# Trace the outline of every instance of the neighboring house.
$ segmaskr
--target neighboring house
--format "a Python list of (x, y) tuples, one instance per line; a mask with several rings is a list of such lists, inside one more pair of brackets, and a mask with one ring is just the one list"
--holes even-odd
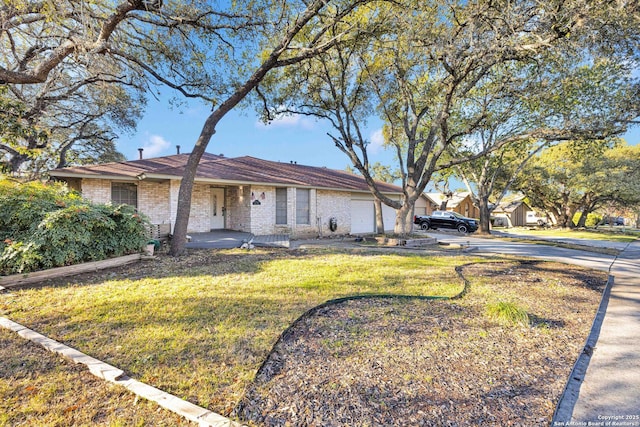
[(493, 225), (496, 226), (513, 227), (524, 226), (549, 225), (556, 223), (555, 218), (551, 215), (543, 212), (539, 212), (530, 207), (524, 200), (524, 196), (512, 200), (501, 202), (493, 211), (492, 215)]
[(516, 200), (501, 202), (493, 211), (493, 222), (494, 226), (512, 227), (523, 226), (527, 225), (527, 213), (532, 211), (528, 204), (521, 199), (516, 199)]
[[(247, 156), (231, 158), (205, 153), (198, 167), (193, 190), (188, 232), (206, 232), (217, 229), (228, 229), (250, 232), (257, 235), (286, 233), (293, 237), (318, 235), (370, 233), (374, 232), (375, 222), (373, 198), (363, 178), (345, 171), (269, 161)], [(189, 154), (178, 154), (163, 157), (122, 162), (64, 168), (49, 171), (52, 178), (66, 182), (88, 199), (98, 203), (126, 203), (134, 206), (155, 224), (175, 224), (180, 183)], [(400, 200), (401, 188), (391, 184), (379, 183), (379, 188), (389, 197)], [(383, 205), (385, 228), (393, 231), (396, 210)], [(330, 228), (330, 221), (337, 226)]]
[(435, 210), (442, 210), (453, 211), (470, 218), (479, 218), (479, 210), (473, 203), (470, 192), (462, 192), (458, 193), (450, 193), (446, 194), (442, 193), (425, 193), (428, 202), (426, 215), (428, 215)]

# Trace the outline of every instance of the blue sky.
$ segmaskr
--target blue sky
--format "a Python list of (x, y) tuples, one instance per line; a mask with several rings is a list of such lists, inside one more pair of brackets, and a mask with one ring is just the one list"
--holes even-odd
[[(227, 157), (236, 157), (248, 155), (269, 160), (285, 162), (295, 161), (301, 164), (316, 166), (324, 166), (335, 169), (344, 169), (349, 163), (347, 156), (337, 149), (326, 133), (330, 130), (327, 125), (310, 118), (300, 116), (292, 117), (283, 117), (268, 125), (262, 124), (253, 110), (236, 109), (223, 118), (208, 146), (207, 151), (214, 154), (223, 154)], [(122, 134), (116, 148), (130, 160), (138, 158), (138, 148), (144, 148), (144, 157), (148, 158), (176, 153), (175, 145), (180, 145), (182, 153), (190, 152), (210, 111), (208, 107), (195, 102), (180, 109), (174, 109), (169, 106), (168, 100), (150, 100), (144, 118), (138, 123), (137, 132), (131, 136)], [(382, 141), (380, 129), (373, 126), (366, 130), (366, 135), (372, 142), (369, 152), (371, 162), (379, 161), (390, 165), (393, 161), (393, 153), (382, 148)]]
[[(295, 161), (299, 164), (328, 167), (343, 170), (350, 164), (347, 156), (337, 149), (326, 133), (331, 130), (329, 126), (308, 117), (285, 117), (268, 125), (262, 124), (253, 110), (244, 110), (238, 109), (228, 114), (218, 125), (217, 132), (210, 141), (207, 151), (214, 154), (223, 154), (227, 157), (236, 157), (248, 155), (268, 160), (286, 162)], [(155, 100), (151, 99), (144, 118), (139, 122), (136, 133), (132, 135), (122, 135), (116, 146), (129, 160), (138, 159), (138, 148), (144, 148), (144, 158), (176, 154), (176, 145), (180, 145), (182, 153), (190, 152), (210, 112), (209, 108), (199, 103), (193, 102), (179, 109), (170, 107), (168, 99)], [(395, 165), (394, 152), (383, 148), (380, 128), (372, 125), (364, 132), (371, 142), (369, 153), (371, 163), (378, 161), (384, 164)], [(634, 145), (640, 143), (640, 127), (636, 126), (625, 137), (628, 143)]]

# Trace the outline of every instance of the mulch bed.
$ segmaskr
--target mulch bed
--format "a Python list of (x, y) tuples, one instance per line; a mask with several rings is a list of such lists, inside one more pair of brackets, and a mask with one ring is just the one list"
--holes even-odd
[[(401, 426), (437, 425), (446, 426), (523, 426), (548, 425), (571, 370), (586, 341), (607, 279), (606, 274), (557, 263), (515, 261), (477, 264), (462, 267), (462, 273), (469, 281), (468, 291), (459, 299), (444, 301), (417, 299), (358, 299), (327, 306), (299, 319), (283, 336), (258, 373), (256, 378), (233, 414), (252, 425), (277, 426), (289, 425), (322, 426), (372, 425)], [(487, 303), (507, 301), (527, 309), (529, 324), (508, 324), (487, 315)]]

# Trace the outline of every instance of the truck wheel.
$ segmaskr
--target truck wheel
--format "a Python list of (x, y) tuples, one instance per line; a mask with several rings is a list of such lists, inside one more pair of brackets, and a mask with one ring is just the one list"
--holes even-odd
[(462, 233), (466, 233), (468, 230), (467, 226), (463, 224), (459, 224), (461, 225), (458, 225), (457, 230)]
[(423, 222), (420, 224), (420, 228), (423, 230), (427, 230), (431, 227), (430, 226), (428, 222)]

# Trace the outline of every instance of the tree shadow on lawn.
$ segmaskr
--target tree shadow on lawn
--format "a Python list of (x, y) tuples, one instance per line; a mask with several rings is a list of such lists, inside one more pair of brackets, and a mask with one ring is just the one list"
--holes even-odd
[(205, 276), (213, 277), (236, 273), (256, 273), (259, 269), (259, 262), (271, 260), (286, 255), (282, 251), (262, 252), (253, 252), (249, 255), (246, 251), (234, 250), (210, 250), (198, 249), (189, 251), (189, 255), (178, 257), (173, 257), (167, 254), (160, 254), (150, 259), (144, 259), (135, 263), (88, 273), (83, 273), (65, 277), (44, 280), (40, 283), (18, 286), (13, 289), (30, 289), (44, 287), (87, 286), (99, 284), (109, 280), (120, 280), (127, 279), (134, 280), (150, 278), (184, 277)]

